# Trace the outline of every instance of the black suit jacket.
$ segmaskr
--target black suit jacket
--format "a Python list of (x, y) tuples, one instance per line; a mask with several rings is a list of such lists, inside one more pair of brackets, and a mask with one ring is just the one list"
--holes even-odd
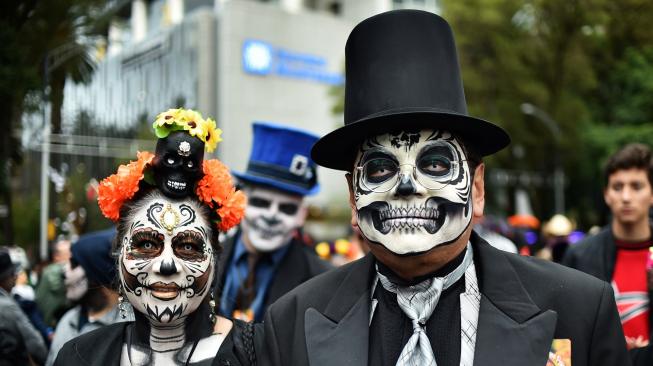
[[(553, 263), (503, 252), (492, 247), (473, 232), (471, 240), (481, 296), (474, 362), (475, 366), (545, 366), (553, 338), (571, 339), (573, 366), (619, 366), (630, 365), (611, 287), (606, 283), (588, 275)], [(367, 365), (371, 295), (370, 290), (375, 273), (373, 257), (369, 253), (366, 257), (308, 281), (280, 299), (268, 309), (264, 324), (268, 363), (279, 366), (284, 365)]]
[[(265, 309), (282, 296), (299, 285), (315, 276), (325, 272), (333, 268), (331, 264), (321, 259), (309, 248), (299, 240), (293, 239), (290, 244), (290, 248), (284, 257), (281, 261), (267, 292), (264, 303)], [(219, 303), (222, 293), (222, 288), (221, 284), (225, 284), (225, 278), (228, 272), (227, 269), (232, 258), (236, 241), (241, 234), (240, 230), (237, 234), (229, 238), (222, 244), (223, 248), (216, 270), (216, 278), (220, 280), (219, 285), (215, 289), (215, 297)], [(223, 314), (229, 318), (233, 314)]]
[(608, 226), (595, 235), (586, 238), (570, 247), (567, 251), (561, 263), (567, 266), (587, 273), (607, 282), (611, 282), (615, 267), (617, 250), (611, 228)]
[[(67, 342), (58, 353), (54, 363), (55, 366), (83, 365), (96, 366), (114, 365), (119, 366), (123, 347), (127, 334), (133, 326), (133, 322), (119, 322), (99, 328), (93, 331), (86, 333)], [(260, 339), (262, 335), (246, 331), (247, 325), (240, 321), (235, 321), (232, 329), (216, 352), (212, 365), (221, 366), (256, 365), (256, 357), (251, 355), (257, 353), (253, 345), (262, 344)]]

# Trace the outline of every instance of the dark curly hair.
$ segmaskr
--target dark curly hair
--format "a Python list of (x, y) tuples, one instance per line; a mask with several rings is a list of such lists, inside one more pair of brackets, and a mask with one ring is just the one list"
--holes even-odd
[(650, 185), (653, 186), (653, 163), (651, 150), (647, 145), (639, 143), (632, 143), (625, 146), (610, 157), (605, 165), (604, 174), (604, 184), (607, 186), (610, 176), (616, 172), (621, 170), (638, 169), (646, 171), (648, 179)]

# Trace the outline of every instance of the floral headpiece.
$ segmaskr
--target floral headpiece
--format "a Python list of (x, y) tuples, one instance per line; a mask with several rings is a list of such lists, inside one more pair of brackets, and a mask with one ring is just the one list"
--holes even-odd
[(212, 152), (220, 141), (222, 141), (221, 136), (222, 130), (216, 127), (216, 122), (210, 118), (204, 119), (200, 113), (196, 111), (181, 108), (171, 109), (158, 115), (153, 125), (157, 138), (166, 138), (171, 132), (183, 130), (187, 131), (190, 135), (198, 138), (205, 143), (205, 148), (208, 153)]
[[(221, 231), (226, 231), (238, 224), (244, 215), (246, 203), (246, 197), (242, 192), (235, 189), (229, 170), (223, 163), (216, 159), (202, 161), (201, 179), (194, 185), (194, 193), (197, 198), (219, 217), (216, 223)], [(120, 166), (117, 172), (101, 181), (98, 188), (98, 204), (104, 216), (115, 222), (120, 218), (120, 210), (124, 203), (133, 198), (138, 191), (141, 181), (156, 187), (156, 169), (157, 156), (149, 152), (138, 152), (136, 161)], [(212, 151), (220, 140), (221, 131), (215, 128), (215, 122), (210, 119), (204, 120), (196, 111), (176, 109), (160, 114), (155, 123), (155, 128), (160, 144), (173, 131), (187, 131), (190, 135), (198, 138), (204, 142), (206, 148), (212, 143)], [(157, 128), (158, 122), (173, 114), (173, 123), (164, 123)], [(192, 126), (191, 122), (196, 122), (195, 128), (185, 129)], [(165, 136), (160, 136), (160, 132), (167, 129)], [(178, 153), (187, 157), (183, 150)], [(177, 121), (186, 121), (181, 124)]]

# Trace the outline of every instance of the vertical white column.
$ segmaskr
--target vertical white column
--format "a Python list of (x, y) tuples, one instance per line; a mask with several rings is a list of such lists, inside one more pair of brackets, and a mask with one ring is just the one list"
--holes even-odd
[(134, 0), (132, 3), (131, 19), (132, 37), (132, 42), (135, 43), (142, 41), (146, 37), (147, 31), (147, 5), (145, 0)]
[(303, 8), (303, 0), (281, 0), (281, 4), (282, 8), (292, 13), (296, 13), (302, 10)]
[[(49, 212), (49, 181), (50, 159), (50, 138), (51, 130), (49, 110), (49, 103), (43, 101), (43, 109), (42, 113), (44, 126), (42, 140), (41, 169), (41, 173), (40, 196), (41, 200), (40, 205), (40, 236), (39, 255), (41, 260), (47, 260), (48, 256), (48, 234)], [(46, 81), (49, 71), (46, 66), (44, 70)], [(48, 62), (46, 57), (46, 63)]]
[(168, 0), (167, 3), (169, 19), (172, 25), (177, 24), (181, 22), (183, 18), (184, 14), (184, 0)]
[(119, 53), (122, 49), (124, 38), (124, 33), (123, 35), (124, 30), (118, 22), (112, 21), (109, 26), (108, 33), (108, 42), (107, 53), (109, 56), (114, 55)]

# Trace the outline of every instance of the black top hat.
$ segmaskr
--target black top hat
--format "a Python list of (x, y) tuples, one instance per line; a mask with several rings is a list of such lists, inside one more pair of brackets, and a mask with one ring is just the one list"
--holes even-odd
[(452, 30), (446, 21), (433, 13), (415, 10), (397, 10), (380, 14), (364, 20), (353, 29), (346, 44), (346, 81), (344, 126), (326, 135), (315, 144), (312, 150), (312, 157), (315, 162), (329, 168), (348, 171), (352, 169), (357, 147), (366, 137), (396, 129), (415, 128), (445, 129), (460, 136), (483, 156), (491, 154), (507, 146), (511, 142), (508, 134), (501, 128), (489, 122), (468, 115)]

